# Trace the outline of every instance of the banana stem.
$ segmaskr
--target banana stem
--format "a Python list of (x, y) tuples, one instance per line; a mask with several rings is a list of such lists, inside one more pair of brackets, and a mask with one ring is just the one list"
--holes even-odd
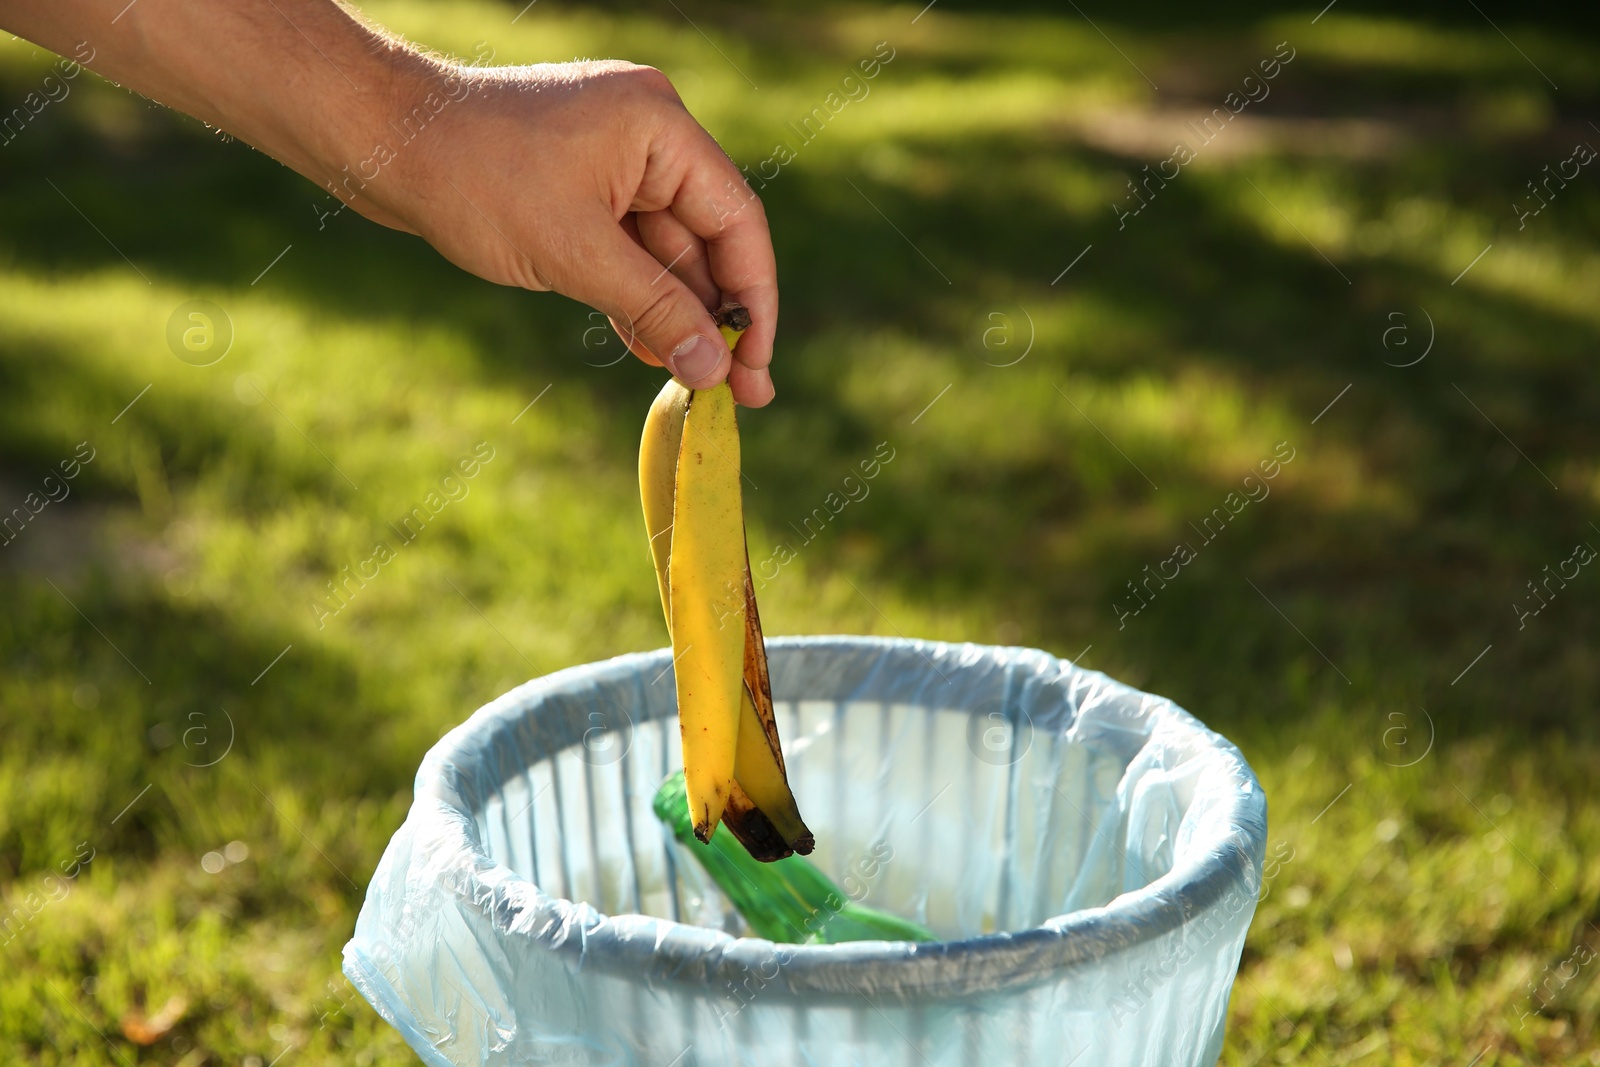
[(751, 314), (744, 306), (736, 302), (729, 301), (724, 303), (712, 314), (713, 320), (719, 327), (725, 327), (740, 332), (748, 329), (752, 322)]
[(713, 320), (718, 326), (722, 335), (730, 350), (734, 350), (742, 333), (751, 325), (752, 319), (748, 310), (738, 302), (729, 301), (722, 304), (712, 315)]

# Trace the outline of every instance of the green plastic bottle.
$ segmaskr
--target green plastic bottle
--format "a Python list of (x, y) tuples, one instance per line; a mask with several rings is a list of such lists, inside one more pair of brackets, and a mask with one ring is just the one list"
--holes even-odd
[[(676, 840), (691, 853), (745, 919), (756, 936), (778, 943), (825, 944), (872, 940), (927, 942), (937, 940), (934, 934), (916, 923), (855, 903), (811, 862), (798, 854), (770, 863), (758, 862), (727, 830), (713, 834), (709, 845), (693, 837), (687, 805), (684, 777), (681, 771), (668, 777), (653, 798), (653, 811), (671, 829)], [(881, 855), (864, 862), (875, 870), (879, 861), (887, 862)]]

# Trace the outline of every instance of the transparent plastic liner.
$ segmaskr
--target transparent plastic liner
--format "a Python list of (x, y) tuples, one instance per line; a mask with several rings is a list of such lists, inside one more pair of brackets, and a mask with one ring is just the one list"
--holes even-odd
[(1266, 798), (1238, 750), (1173, 704), (1036, 650), (849, 637), (769, 639), (773, 691), (793, 787), (819, 844), (812, 859), (854, 899), (925, 924), (946, 941), (787, 946), (739, 936), (740, 920), (654, 817), (649, 800), (664, 776), (681, 765), (669, 650), (625, 656), (536, 679), (485, 706), (428, 752), (417, 777), (414, 805), (376, 869), (344, 961), (349, 979), (430, 1065), (566, 1063), (648, 1065), (984, 1064), (1211, 1065), (1219, 1058), (1229, 995), (1258, 891), (1266, 831)]

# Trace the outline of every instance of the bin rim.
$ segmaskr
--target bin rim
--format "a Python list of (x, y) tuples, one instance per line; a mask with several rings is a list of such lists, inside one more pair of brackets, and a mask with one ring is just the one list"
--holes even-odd
[[(777, 944), (655, 916), (602, 913), (587, 903), (554, 896), (490, 856), (477, 831), (475, 814), (482, 806), (467, 795), (500, 784), (463, 778), (457, 758), (481, 748), (483, 735), (539, 711), (542, 701), (580, 684), (652, 674), (671, 664), (670, 647), (562, 669), (524, 683), (487, 704), (441, 738), (425, 757), (416, 776), (414, 802), (402, 831), (456, 847), (457, 861), (442, 884), (463, 906), (483, 912), (506, 937), (531, 939), (539, 948), (567, 955), (579, 967), (721, 990), (776, 962), (781, 976), (770, 984), (801, 996), (876, 996), (903, 1001), (969, 997), (1058, 979), (1064, 972), (1146, 944), (1220, 907), (1231, 916), (1255, 907), (1265, 846), (1266, 802), (1258, 780), (1237, 748), (1177, 705), (1038, 649), (900, 638), (826, 635), (766, 639), (775, 659), (791, 651), (909, 652), (950, 666), (1000, 654), (1100, 687), (1143, 698), (1164, 742), (1200, 743), (1220, 756), (1210, 773), (1227, 775), (1222, 799), (1165, 873), (1101, 906), (1059, 914), (1031, 928), (928, 943), (871, 941), (832, 945)], [(372, 950), (360, 928), (347, 949)]]

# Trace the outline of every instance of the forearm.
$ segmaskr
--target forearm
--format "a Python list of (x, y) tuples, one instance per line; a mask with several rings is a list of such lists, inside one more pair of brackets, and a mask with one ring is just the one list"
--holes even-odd
[(367, 26), (331, 0), (126, 0), (0, 0), (0, 27), (79, 62), (107, 78), (241, 138), (325, 187), (387, 123), (397, 84), (404, 77), (424, 77), (429, 62)]

